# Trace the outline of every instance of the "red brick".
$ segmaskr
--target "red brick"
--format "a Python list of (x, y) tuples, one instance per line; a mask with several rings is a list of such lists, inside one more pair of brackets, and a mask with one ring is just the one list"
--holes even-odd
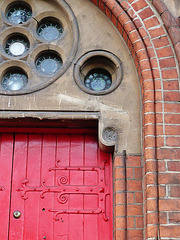
[(166, 135), (179, 135), (180, 131), (180, 126), (178, 125), (173, 126), (175, 125), (166, 125), (165, 127), (165, 131)]
[(155, 57), (155, 52), (153, 48), (149, 48), (147, 49), (148, 53), (150, 59), (154, 57)]
[(180, 104), (169, 103), (165, 103), (164, 106), (164, 111), (168, 113), (172, 113), (170, 112), (175, 113), (180, 113)]
[(164, 90), (179, 90), (179, 84), (178, 80), (176, 80), (172, 81), (174, 80), (168, 81), (169, 80), (163, 82), (163, 86)]
[(159, 173), (158, 176), (158, 183), (161, 184), (180, 184), (180, 174), (175, 173), (171, 174), (173, 173)]
[(122, 14), (118, 17), (118, 19), (121, 23), (121, 24), (123, 27), (125, 23), (129, 22), (129, 19), (127, 15), (126, 14), (126, 13)]
[(127, 215), (130, 216), (143, 215), (143, 207), (140, 205), (128, 205), (127, 210)]
[(159, 13), (162, 14), (163, 12), (167, 10), (167, 8), (163, 1), (157, 0), (153, 0), (153, 4)]
[(115, 169), (115, 179), (120, 179), (118, 178), (123, 179), (125, 178), (125, 172), (124, 168), (119, 168)]
[(157, 200), (155, 199), (147, 199), (146, 203), (147, 207), (146, 205), (147, 211), (157, 211)]
[(116, 204), (125, 204), (126, 203), (125, 200), (125, 194), (123, 193), (116, 193)]
[(108, 18), (111, 19), (111, 15), (112, 15), (111, 11), (106, 5), (105, 7), (105, 13)]
[(160, 186), (158, 187), (159, 191), (159, 197), (162, 197), (160, 198), (165, 197), (166, 197), (166, 187), (164, 186)]
[(167, 137), (166, 142), (167, 146), (178, 147), (180, 146), (180, 137)]
[(116, 156), (114, 159), (114, 167), (118, 166), (121, 167), (119, 166), (124, 167), (124, 161), (122, 156)]
[(134, 204), (134, 194), (133, 193), (129, 193), (128, 191), (127, 196), (127, 204)]
[(132, 19), (136, 18), (137, 16), (135, 12), (132, 8), (128, 9), (127, 12), (128, 16)]
[(165, 114), (164, 118), (165, 116), (165, 123), (175, 124), (179, 124), (180, 122), (180, 114)]
[(127, 11), (130, 7), (128, 3), (124, 0), (125, 1), (120, 2), (120, 4), (125, 11)]
[(162, 149), (157, 149), (157, 158), (160, 159), (179, 159), (180, 157), (180, 149), (169, 149), (166, 148)]
[(158, 17), (153, 17), (151, 18), (146, 20), (146, 18), (144, 21), (145, 27), (148, 29), (152, 27), (154, 27), (160, 25), (160, 23), (157, 18)]
[[(171, 197), (175, 197), (180, 198), (180, 186), (171, 186), (170, 189), (170, 195)], [(173, 176), (172, 175), (172, 177), (173, 177)]]
[(180, 223), (180, 212), (175, 212), (171, 213), (170, 211), (169, 216), (169, 221), (170, 223), (174, 223), (175, 224)]
[(156, 51), (158, 56), (158, 58), (169, 57), (174, 55), (171, 47), (167, 46), (169, 47), (165, 47), (161, 49), (157, 49)]
[(142, 24), (140, 20), (138, 19), (136, 19), (132, 21), (134, 22), (134, 23), (137, 28), (141, 28), (142, 26)]
[(157, 167), (156, 165), (156, 161), (147, 161), (145, 164), (146, 173), (147, 172), (155, 172)]
[(116, 228), (126, 228), (126, 222), (124, 217), (117, 217), (116, 220)]
[(173, 45), (177, 45), (175, 44), (179, 43), (180, 35), (179, 27), (177, 26), (172, 26), (172, 27), (168, 29), (168, 32), (173, 43)]
[(127, 190), (130, 191), (141, 191), (142, 189), (142, 182), (138, 180), (127, 180)]
[(144, 226), (143, 221), (143, 217), (136, 217), (136, 228), (143, 228)]
[(149, 8), (145, 8), (143, 11), (139, 12), (139, 15), (142, 20), (143, 20), (150, 17), (154, 15), (154, 14), (150, 7)]
[(129, 167), (140, 167), (141, 165), (141, 156), (127, 156), (126, 162), (126, 166)]
[(121, 35), (123, 31), (123, 28), (119, 20), (117, 23), (117, 28), (120, 33)]
[(159, 212), (159, 220), (161, 224), (167, 224), (167, 213), (165, 212)]
[(176, 227), (178, 226), (171, 225), (169, 226), (160, 226), (160, 237), (173, 238), (179, 238), (180, 236), (180, 228)]
[(143, 203), (143, 196), (142, 192), (135, 192), (135, 202), (138, 203)]
[(162, 68), (176, 67), (176, 63), (174, 58), (168, 58), (164, 59), (160, 59), (159, 61), (161, 69)]
[(164, 138), (162, 137), (156, 137), (157, 147), (161, 147), (164, 146)]
[(180, 171), (180, 161), (170, 161), (167, 163), (168, 169), (168, 171)]
[(175, 18), (173, 16), (169, 11), (166, 11), (162, 13), (161, 17), (163, 21), (165, 24), (166, 29), (168, 29), (174, 25), (175, 27), (177, 25), (176, 22)]
[(143, 230), (138, 230), (134, 229), (136, 230), (127, 230), (127, 239), (142, 240), (143, 238)]
[[(159, 123), (163, 123), (163, 114), (161, 113), (157, 113), (156, 116), (156, 124)], [(157, 127), (158, 127), (158, 126), (157, 125)]]
[(178, 78), (177, 69), (165, 69), (167, 70), (162, 70), (162, 75), (163, 79), (169, 79)]
[(175, 91), (170, 92), (172, 91), (167, 91), (169, 92), (164, 92), (164, 101), (179, 101), (180, 100), (180, 96), (179, 91), (175, 92)]
[(118, 230), (116, 229), (115, 235), (115, 239), (127, 240), (126, 239), (126, 230)]
[(150, 33), (151, 38), (155, 38), (161, 36), (165, 34), (165, 32), (163, 28), (164, 27), (160, 27), (155, 29), (149, 30), (149, 35)]
[(158, 226), (156, 225), (151, 225), (147, 226), (145, 234), (146, 235), (146, 239), (149, 238), (156, 238), (158, 234)]
[(113, 15), (117, 18), (117, 16), (118, 18), (120, 14), (124, 12), (121, 7), (117, 4), (115, 4), (117, 5), (113, 7), (112, 10)]
[(126, 209), (125, 205), (117, 205), (116, 208), (115, 213), (116, 211), (116, 216), (126, 216)]
[(159, 202), (159, 210), (162, 211), (179, 211), (180, 207), (180, 198), (179, 200), (175, 199), (170, 199), (172, 200), (168, 199), (160, 199)]
[(126, 178), (133, 178), (133, 168), (126, 168)]
[(125, 189), (125, 181), (121, 180), (116, 180), (115, 183), (115, 191), (124, 191)]
[(155, 186), (148, 186), (145, 191), (145, 199), (150, 198), (157, 198), (157, 187)]
[(127, 217), (127, 228), (134, 228), (135, 227), (134, 222), (134, 217)]
[(135, 178), (140, 179), (142, 178), (142, 168), (135, 168), (134, 170), (135, 174)]
[(153, 41), (155, 48), (159, 48), (164, 46), (169, 45), (169, 41), (167, 37), (168, 36), (158, 36), (160, 37), (153, 40)]
[(158, 160), (158, 171), (161, 172), (165, 172), (166, 171), (166, 167), (165, 162), (164, 160)]
[(145, 184), (149, 185), (152, 184), (156, 184), (157, 180), (157, 178), (156, 180), (157, 176), (156, 173), (147, 173), (146, 176), (146, 180)]
[(146, 219), (145, 223), (147, 224), (148, 221), (148, 224), (157, 224), (158, 220), (158, 214), (154, 212), (150, 212), (152, 213), (147, 213), (146, 215)]
[(147, 6), (147, 3), (145, 1), (139, 0), (139, 1), (134, 3), (130, 6), (132, 6), (132, 9), (133, 7), (135, 11), (137, 11)]

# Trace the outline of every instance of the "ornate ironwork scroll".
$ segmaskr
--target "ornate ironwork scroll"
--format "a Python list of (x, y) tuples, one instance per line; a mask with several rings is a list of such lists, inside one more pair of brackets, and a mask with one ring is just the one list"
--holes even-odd
[(33, 187), (28, 185), (29, 181), (30, 180), (26, 179), (22, 182), (22, 187), (18, 189), (17, 190), (17, 191), (21, 191), (21, 195), (24, 200), (28, 199), (28, 194), (26, 193), (33, 192), (40, 192), (40, 198), (44, 198), (46, 193), (58, 193), (57, 201), (61, 204), (65, 204), (68, 200), (68, 196), (71, 194), (95, 195), (98, 196), (99, 200), (99, 205), (97, 209), (92, 210), (86, 209), (77, 210), (73, 210), (67, 209), (69, 210), (50, 209), (49, 211), (55, 213), (55, 220), (59, 220), (58, 215), (61, 214), (68, 214), (72, 213), (81, 214), (97, 214), (102, 213), (103, 217), (105, 221), (108, 221), (108, 217), (106, 215), (106, 199), (107, 195), (110, 195), (110, 187), (105, 184), (105, 165), (106, 161), (103, 162), (103, 166), (101, 167), (68, 167), (70, 166), (65, 167), (59, 166), (59, 162), (57, 160), (55, 168), (49, 168), (49, 172), (54, 171), (64, 170), (71, 171), (80, 171), (84, 172), (89, 171), (93, 171), (97, 172), (97, 175), (99, 179), (99, 181), (97, 185), (92, 185), (88, 186), (84, 185), (69, 185), (68, 182), (68, 178), (65, 176), (60, 176), (57, 181), (58, 182), (58, 186), (47, 186), (44, 181), (41, 182), (41, 186), (37, 187)]

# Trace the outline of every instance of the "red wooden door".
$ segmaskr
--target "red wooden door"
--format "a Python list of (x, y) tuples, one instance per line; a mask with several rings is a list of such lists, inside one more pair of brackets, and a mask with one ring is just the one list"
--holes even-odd
[[(0, 145), (0, 240), (35, 240), (39, 239), (56, 240), (112, 240), (112, 179), (111, 170), (112, 172), (111, 158), (110, 154), (105, 153), (100, 150), (98, 146), (96, 136), (89, 133), (72, 133), (52, 134), (2, 134)], [(16, 219), (12, 214), (18, 210), (21, 214), (20, 218)]]

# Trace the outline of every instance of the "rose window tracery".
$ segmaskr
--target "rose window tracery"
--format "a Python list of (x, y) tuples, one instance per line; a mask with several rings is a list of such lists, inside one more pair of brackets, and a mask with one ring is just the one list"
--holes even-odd
[[(46, 87), (55, 81), (68, 69), (74, 58), (77, 50), (78, 40), (78, 26), (74, 15), (71, 9), (64, 0), (59, 0), (59, 8), (55, 1), (43, 1), (43, 7), (41, 2), (33, 0), (15, 1), (8, 0), (3, 3), (1, 7), (2, 13), (0, 26), (1, 30), (0, 43), (1, 47), (0, 70), (1, 73), (0, 78), (0, 94), (9, 95), (16, 95), (30, 93), (42, 89)], [(66, 41), (69, 44), (65, 44)]]

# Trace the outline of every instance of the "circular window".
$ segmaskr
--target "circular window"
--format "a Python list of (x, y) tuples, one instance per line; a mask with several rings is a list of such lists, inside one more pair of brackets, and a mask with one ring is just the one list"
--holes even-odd
[(7, 71), (2, 80), (2, 87), (7, 90), (13, 91), (17, 91), (24, 88), (27, 84), (28, 82), (28, 78), (26, 74), (21, 70), (9, 70), (11, 71)]
[(91, 51), (93, 52), (89, 52), (80, 58), (76, 64), (74, 68), (74, 74), (75, 80), (77, 84), (81, 89), (87, 93), (94, 95), (102, 95), (110, 93), (116, 89), (119, 85), (122, 79), (122, 71), (121, 62), (117, 57), (112, 54), (108, 52), (102, 51)]
[(13, 24), (22, 24), (26, 22), (30, 19), (32, 15), (32, 11), (29, 5), (25, 3), (20, 2), (16, 2), (8, 9), (7, 14), (6, 16), (9, 21)]
[(3, 28), (1, 33), (0, 44), (0, 53), (1, 57), (0, 72), (0, 94), (5, 95), (17, 95), (28, 94), (45, 88), (60, 78), (71, 65), (77, 52), (79, 39), (79, 34), (77, 21), (74, 14), (68, 4), (64, 0), (54, 4), (52, 1), (47, 1), (42, 4), (42, 1), (18, 0), (6, 0), (1, 5), (1, 20)]
[(6, 53), (9, 55), (16, 57), (22, 56), (24, 54), (29, 50), (30, 44), (28, 40), (29, 39), (25, 39), (27, 38), (20, 36), (16, 36), (18, 37), (12, 37), (7, 40), (5, 44), (5, 47), (4, 48)]
[(46, 52), (48, 53), (44, 53), (37, 58), (36, 63), (36, 67), (38, 71), (47, 75), (51, 75), (56, 73), (61, 67), (62, 65), (62, 61), (58, 54), (54, 53), (50, 53)]
[(107, 71), (101, 68), (97, 68), (90, 70), (90, 71), (85, 77), (84, 83), (87, 88), (94, 91), (100, 91), (104, 90), (109, 89), (112, 83), (112, 81), (111, 74)]
[(57, 39), (62, 35), (63, 31), (63, 29), (61, 25), (57, 20), (54, 20), (47, 18), (41, 22), (38, 28), (37, 32), (39, 36), (43, 39), (47, 41), (52, 41)]

